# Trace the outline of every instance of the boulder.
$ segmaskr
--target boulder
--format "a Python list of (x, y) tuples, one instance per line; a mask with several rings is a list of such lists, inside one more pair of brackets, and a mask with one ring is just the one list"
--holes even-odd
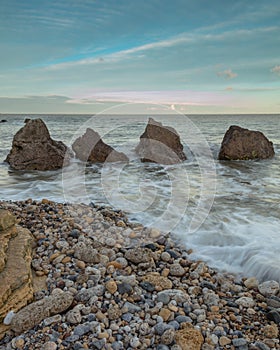
[(64, 166), (68, 165), (71, 157), (71, 153), (63, 142), (59, 141), (55, 141), (51, 138), (48, 130), (44, 122), (40, 119), (35, 119), (33, 120), (27, 120), (25, 124), (15, 135), (13, 139), (12, 148), (5, 161), (9, 163), (11, 167), (17, 170), (53, 170), (61, 168)]
[(156, 121), (152, 118), (150, 118), (144, 132), (140, 137), (140, 141), (136, 148), (136, 152), (141, 158), (141, 162), (152, 162), (162, 164), (174, 164), (179, 163), (187, 159), (186, 155), (183, 151), (183, 146), (180, 141), (180, 137), (174, 128), (167, 126), (162, 125), (162, 123)]
[(239, 160), (260, 159), (264, 159), (273, 157), (274, 155), (273, 143), (268, 140), (261, 131), (254, 131), (242, 128), (238, 126), (230, 126), (225, 135), (222, 142), (218, 158), (220, 160)]
[(177, 331), (176, 330), (175, 336), (175, 340), (177, 345), (179, 345), (182, 349), (187, 350), (200, 350), (204, 341), (204, 339), (201, 333), (201, 331), (195, 328), (190, 324), (186, 324), (184, 328)]
[(76, 139), (72, 146), (77, 158), (83, 161), (92, 163), (115, 162), (119, 161), (122, 162), (127, 162), (129, 159), (124, 153), (116, 151), (115, 149), (103, 142), (99, 134), (93, 130), (88, 127), (84, 135)]
[[(5, 210), (0, 210), (0, 339), (2, 338), (9, 327), (5, 318), (9, 313), (18, 311), (33, 299), (33, 294), (32, 275), (31, 268), (32, 250), (33, 238), (31, 234), (28, 230), (15, 225), (16, 220), (14, 216)], [(3, 323), (4, 318), (6, 325)]]

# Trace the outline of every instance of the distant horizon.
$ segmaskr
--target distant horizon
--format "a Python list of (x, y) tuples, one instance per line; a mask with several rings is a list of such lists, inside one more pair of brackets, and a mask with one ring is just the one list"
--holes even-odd
[(280, 28), (279, 21), (280, 5), (279, 0), (235, 0), (213, 0), (209, 2), (202, 0), (153, 0), (141, 2), (122, 0), (91, 1), (55, 0), (36, 1), (2, 0), (0, 18), (0, 45), (1, 49), (0, 66), (0, 109), (1, 113), (68, 114), (95, 114), (119, 104), (132, 103), (156, 104), (174, 107), (177, 111), (186, 114), (280, 114)]

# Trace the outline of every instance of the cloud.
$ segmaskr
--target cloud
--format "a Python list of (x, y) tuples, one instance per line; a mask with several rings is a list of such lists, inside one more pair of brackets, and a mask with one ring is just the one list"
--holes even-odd
[(275, 66), (270, 70), (271, 72), (277, 74), (275, 75), (280, 75), (280, 65), (277, 65)]
[(222, 77), (226, 79), (232, 79), (236, 77), (237, 77), (237, 73), (235, 73), (230, 69), (229, 69), (215, 73), (218, 75), (216, 76)]

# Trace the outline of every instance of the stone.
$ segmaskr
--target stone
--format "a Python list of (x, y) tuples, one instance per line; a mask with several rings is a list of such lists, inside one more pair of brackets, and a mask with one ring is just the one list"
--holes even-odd
[(267, 319), (276, 323), (276, 324), (280, 324), (280, 314), (279, 312), (275, 310), (272, 310), (268, 312), (267, 315)]
[(41, 171), (58, 169), (63, 167), (69, 165), (72, 155), (70, 151), (64, 143), (60, 141), (56, 141), (51, 138), (48, 130), (44, 122), (40, 119), (35, 119), (33, 120), (29, 120), (14, 136), (12, 144), (12, 148), (5, 161), (9, 163), (11, 167), (17, 170), (39, 170)]
[(16, 313), (13, 319), (11, 324), (11, 328), (16, 334), (20, 334), (32, 328), (38, 324), (44, 319), (67, 310), (71, 305), (73, 301), (73, 296), (68, 292), (64, 292), (60, 290), (55, 290), (52, 295), (38, 301), (32, 303), (26, 306)]
[(232, 344), (236, 347), (240, 347), (248, 345), (247, 344), (247, 340), (244, 338), (236, 338), (232, 340)]
[(99, 263), (101, 258), (101, 256), (95, 248), (90, 239), (87, 239), (87, 240), (76, 243), (73, 248), (74, 250), (74, 257), (78, 259), (87, 263)]
[(76, 139), (72, 146), (77, 158), (83, 161), (91, 163), (117, 162), (128, 162), (129, 160), (127, 156), (124, 153), (116, 151), (115, 149), (103, 142), (103, 141), (98, 133), (90, 128), (87, 129), (84, 135)]
[(125, 258), (133, 263), (137, 264), (142, 263), (147, 263), (152, 262), (152, 253), (150, 249), (146, 248), (137, 247), (137, 248), (128, 249), (125, 254)]
[(185, 270), (180, 264), (176, 263), (171, 265), (170, 266), (170, 275), (173, 276), (180, 277), (184, 275), (185, 274)]
[(192, 326), (192, 325), (187, 324), (184, 328), (177, 331), (176, 330), (175, 336), (175, 340), (178, 345), (181, 346), (182, 349), (187, 350), (200, 350), (203, 343), (204, 339), (200, 331)]
[(239, 305), (247, 308), (251, 308), (255, 306), (255, 302), (252, 298), (243, 296), (244, 297), (241, 297), (236, 300), (236, 304), (238, 304)]
[(182, 304), (190, 301), (190, 296), (185, 292), (181, 290), (177, 289), (172, 289), (166, 288), (166, 290), (162, 291), (159, 292), (157, 298), (158, 296), (158, 301), (161, 300), (167, 300), (167, 298), (170, 300), (172, 300), (179, 304)]
[(267, 325), (265, 326), (263, 330), (265, 337), (270, 338), (278, 338), (278, 335), (279, 333), (277, 325), (274, 323), (275, 324)]
[(115, 281), (114, 280), (110, 280), (106, 282), (105, 287), (107, 291), (109, 291), (110, 294), (114, 294), (118, 289), (118, 287)]
[(229, 338), (225, 336), (221, 336), (219, 340), (219, 344), (224, 347), (225, 346), (231, 344), (231, 339), (229, 339)]
[(279, 292), (279, 284), (277, 281), (273, 281), (274, 280), (270, 281), (266, 281), (261, 284), (258, 286), (259, 292), (263, 295), (267, 297), (275, 295)]
[(272, 142), (267, 139), (264, 134), (259, 131), (254, 131), (242, 128), (238, 126), (230, 126), (230, 127), (225, 134), (222, 142), (218, 157), (219, 160), (240, 160), (259, 159), (263, 159), (270, 158), (274, 156), (274, 150)]
[(169, 329), (165, 330), (161, 337), (161, 342), (166, 345), (171, 345), (169, 344), (173, 343), (175, 335), (175, 330), (171, 328)]
[(249, 289), (254, 289), (258, 288), (259, 283), (257, 279), (255, 277), (251, 277), (249, 278), (244, 281), (244, 285)]
[(16, 224), (16, 220), (15, 216), (11, 214), (8, 210), (0, 209), (0, 236), (2, 232), (5, 231)]
[(169, 289), (168, 290), (172, 288), (172, 281), (170, 280), (166, 277), (160, 276), (158, 273), (154, 272), (150, 272), (152, 273), (148, 273), (144, 276), (143, 277), (143, 281), (149, 282), (150, 283), (154, 285), (156, 290), (159, 291), (161, 291), (165, 289)]
[(136, 148), (136, 152), (140, 157), (142, 162), (152, 162), (162, 164), (174, 164), (179, 163), (187, 159), (187, 158), (183, 150), (183, 146), (181, 143), (180, 138), (177, 132), (173, 127), (165, 126), (161, 123), (156, 121), (152, 118), (149, 118), (148, 123), (143, 134), (140, 137), (140, 141)]
[[(19, 310), (32, 300), (34, 289), (33, 291), (31, 264), (32, 256), (32, 248), (34, 240), (29, 230), (13, 224), (16, 220), (8, 211), (1, 211), (0, 215), (1, 219), (0, 242), (0, 323), (0, 339), (2, 338), (12, 322), (18, 310)], [(13, 317), (8, 320), (6, 315), (11, 315), (13, 312)], [(5, 324), (1, 322), (5, 320)]]

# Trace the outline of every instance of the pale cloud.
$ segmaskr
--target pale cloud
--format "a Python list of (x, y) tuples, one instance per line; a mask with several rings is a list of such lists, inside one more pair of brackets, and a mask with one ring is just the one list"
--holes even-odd
[(276, 74), (279, 75), (280, 75), (280, 65), (277, 65), (275, 66), (270, 70), (271, 72)]
[(226, 79), (232, 79), (236, 77), (237, 77), (237, 73), (235, 73), (230, 69), (229, 69), (215, 73), (218, 75), (216, 76), (222, 77)]

